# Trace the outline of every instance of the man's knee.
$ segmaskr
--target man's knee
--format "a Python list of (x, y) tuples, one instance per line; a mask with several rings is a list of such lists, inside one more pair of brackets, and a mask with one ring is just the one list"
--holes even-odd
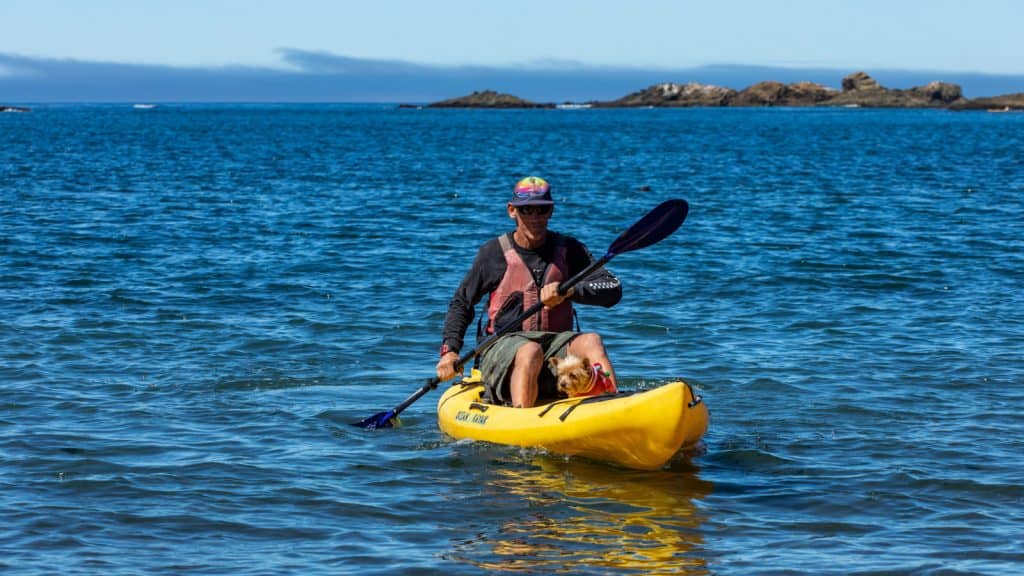
[(603, 342), (600, 335), (596, 333), (582, 333), (575, 337), (572, 343), (574, 348), (581, 351), (590, 351), (603, 350)]
[(540, 363), (543, 359), (543, 348), (539, 343), (530, 341), (519, 347), (516, 354), (516, 363)]

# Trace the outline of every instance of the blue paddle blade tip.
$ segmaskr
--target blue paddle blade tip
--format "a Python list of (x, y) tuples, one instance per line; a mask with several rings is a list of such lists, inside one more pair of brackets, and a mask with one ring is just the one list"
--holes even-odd
[(399, 420), (392, 409), (392, 411), (381, 412), (359, 422), (352, 424), (355, 426), (367, 429), (392, 428), (401, 425)]
[(619, 236), (608, 250), (608, 254), (615, 255), (645, 247), (659, 242), (673, 233), (681, 226), (688, 213), (688, 203), (682, 199), (672, 199), (661, 203)]

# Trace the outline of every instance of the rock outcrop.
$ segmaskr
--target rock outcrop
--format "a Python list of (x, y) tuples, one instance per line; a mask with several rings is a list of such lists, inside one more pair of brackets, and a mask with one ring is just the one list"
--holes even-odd
[(961, 89), (959, 85), (940, 82), (932, 82), (924, 86), (916, 87), (906, 90), (885, 88), (864, 72), (857, 72), (846, 77), (842, 81), (843, 91), (833, 98), (822, 103), (827, 106), (845, 106), (897, 108), (934, 108), (947, 107), (963, 98)]
[(667, 83), (657, 84), (614, 101), (593, 103), (593, 107), (715, 107), (726, 106), (731, 99), (737, 94), (735, 90), (723, 87), (692, 82), (685, 84)]
[(845, 94), (847, 92), (872, 93), (879, 92), (884, 90), (878, 82), (863, 71), (859, 71), (849, 75), (841, 80), (842, 90)]
[(972, 110), (984, 110), (994, 112), (1019, 112), (1024, 111), (1024, 93), (1019, 93), (987, 98), (982, 98), (958, 101), (951, 105), (950, 109), (955, 111)]
[(483, 108), (502, 109), (525, 108), (554, 108), (554, 104), (546, 103), (536, 103), (508, 94), (488, 90), (480, 92), (476, 91), (469, 95), (451, 99), (429, 104), (428, 108)]
[(924, 99), (930, 102), (938, 102), (944, 105), (948, 105), (963, 99), (962, 91), (959, 85), (934, 81), (924, 86), (914, 87), (909, 91), (912, 97)]
[(799, 82), (786, 85), (780, 82), (766, 81), (751, 86), (737, 93), (735, 97), (730, 100), (729, 106), (812, 106), (830, 99), (838, 94), (838, 90), (810, 82)]
[(655, 85), (613, 101), (593, 103), (595, 107), (708, 107), (816, 106), (878, 107), (913, 108), (946, 107), (963, 99), (959, 85), (937, 82), (905, 90), (887, 89), (866, 73), (857, 72), (842, 79), (842, 92), (811, 82), (800, 82), (789, 84), (772, 81), (759, 82), (739, 92), (729, 88), (692, 82), (687, 84), (665, 83)]

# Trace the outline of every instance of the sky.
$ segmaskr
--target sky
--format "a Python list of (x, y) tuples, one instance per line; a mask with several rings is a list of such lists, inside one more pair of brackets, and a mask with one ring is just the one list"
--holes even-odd
[[(599, 86), (603, 76), (642, 81), (662, 73), (662, 81), (704, 81), (700, 78), (672, 78), (677, 72), (745, 67), (756, 73), (778, 70), (830, 71), (833, 86), (847, 73), (863, 69), (876, 77), (896, 71), (930, 75), (930, 79), (1001, 76), (1009, 90), (1024, 76), (1024, 42), (1019, 40), (1024, 3), (1016, 0), (765, 0), (717, 2), (680, 0), (613, 2), (594, 0), (518, 0), (511, 2), (456, 0), (272, 0), (0, 0), (0, 101), (5, 89), (16, 97), (36, 95), (46, 101), (62, 94), (73, 100), (78, 85), (72, 80), (102, 70), (106, 79), (143, 74), (148, 79), (204, 78), (208, 91), (216, 74), (230, 81), (259, 74), (285, 84), (278, 74), (305, 81), (312, 75), (331, 76), (377, 72), (445, 77), (511, 73), (516, 78), (579, 80), (578, 74)], [(424, 87), (394, 94), (397, 85), (381, 86), (377, 94), (402, 98), (428, 97)], [(32, 75), (37, 79), (35, 92), (26, 79)], [(748, 78), (752, 82), (775, 78)]]

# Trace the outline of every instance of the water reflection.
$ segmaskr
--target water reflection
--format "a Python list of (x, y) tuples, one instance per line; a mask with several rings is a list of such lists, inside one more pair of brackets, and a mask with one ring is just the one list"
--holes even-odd
[(711, 493), (712, 483), (697, 477), (697, 469), (688, 463), (678, 462), (670, 470), (650, 472), (628, 471), (580, 461), (541, 456), (524, 465), (508, 467), (490, 467), (483, 496), (498, 516), (494, 525), (483, 527), (475, 537), (457, 543), (450, 557), (492, 571), (549, 573), (560, 572), (581, 573), (708, 574), (702, 552), (703, 544), (700, 528), (704, 519), (695, 502)]

